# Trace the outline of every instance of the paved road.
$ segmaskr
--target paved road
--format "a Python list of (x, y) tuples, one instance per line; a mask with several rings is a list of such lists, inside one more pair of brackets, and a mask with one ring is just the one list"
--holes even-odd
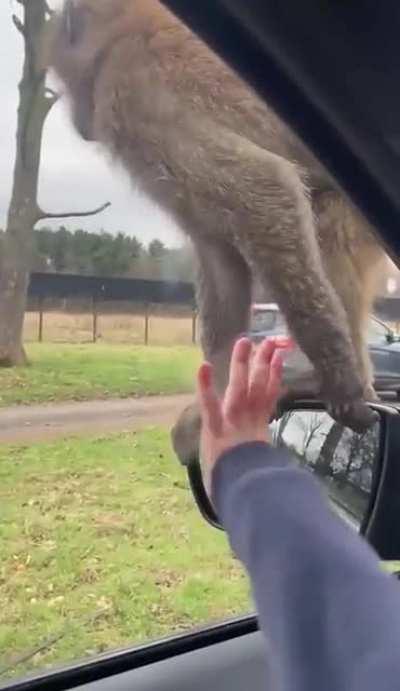
[(10, 408), (0, 409), (0, 443), (27, 443), (50, 440), (70, 436), (91, 436), (111, 432), (120, 432), (139, 429), (154, 425), (171, 426), (179, 413), (192, 399), (192, 395), (176, 395), (174, 396), (153, 396), (130, 399), (119, 399), (99, 401), (27, 406), (18, 406)]

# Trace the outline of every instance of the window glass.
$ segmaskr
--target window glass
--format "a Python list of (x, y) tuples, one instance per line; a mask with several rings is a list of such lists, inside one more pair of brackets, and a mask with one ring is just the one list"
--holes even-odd
[[(206, 626), (252, 610), (247, 580), (238, 561), (233, 558), (225, 536), (207, 526), (194, 505), (184, 471), (171, 450), (169, 428), (191, 399), (199, 358), (199, 327), (192, 282), (195, 271), (194, 253), (175, 222), (144, 196), (97, 145), (83, 140), (72, 126), (68, 105), (55, 78), (48, 75), (45, 89), (39, 60), (51, 10), (62, 4), (55, 0), (0, 2), (0, 181), (0, 683), (119, 648)], [(26, 272), (33, 272), (25, 301)]]
[(266, 332), (273, 331), (275, 332), (280, 331), (284, 335), (287, 331), (287, 326), (284, 318), (282, 314), (279, 310), (263, 309), (253, 311), (251, 328), (255, 332)]
[(257, 332), (273, 330), (275, 328), (277, 320), (277, 312), (273, 311), (266, 311), (254, 311), (252, 319), (252, 330)]
[(357, 434), (336, 422), (325, 411), (295, 410), (287, 413), (273, 425), (274, 443), (286, 446), (294, 453), (300, 465), (305, 467), (316, 475), (329, 495), (334, 510), (348, 523), (358, 529), (362, 523), (366, 515), (373, 486), (374, 471), (378, 460), (380, 439), (380, 426), (379, 422), (364, 434)]
[(368, 341), (372, 343), (382, 344), (386, 342), (387, 337), (390, 332), (385, 325), (378, 321), (374, 319), (370, 319), (368, 323)]
[(224, 535), (208, 526), (195, 508), (185, 475), (172, 453), (166, 428), (147, 424), (138, 433), (92, 433), (89, 438), (43, 441), (37, 443), (0, 446), (1, 563), (0, 568), (0, 668), (2, 681), (119, 647), (129, 646), (216, 622), (251, 610), (247, 580), (238, 562), (232, 558)]
[[(134, 89), (126, 89), (127, 72), (136, 62), (111, 71), (123, 79), (123, 88), (107, 89), (103, 104), (112, 117), (106, 135), (121, 141), (114, 117), (132, 125), (120, 101), (125, 92), (133, 108), (141, 102), (146, 112), (121, 153), (128, 158), (136, 152), (147, 124), (150, 134), (131, 179), (98, 142), (90, 141), (102, 116), (91, 95), (84, 99), (90, 67), (74, 68), (74, 75), (84, 75), (74, 116), (82, 137), (74, 126), (64, 88), (46, 68), (46, 48), (53, 11), (61, 7), (61, 0), (0, 1), (0, 501), (0, 683), (125, 646), (129, 647), (253, 610), (247, 580), (224, 535), (208, 527), (195, 508), (184, 472), (171, 450), (170, 429), (182, 410), (193, 400), (196, 371), (200, 361), (200, 318), (193, 285), (197, 262), (188, 234), (199, 232), (208, 250), (204, 264), (211, 274), (200, 285), (214, 296), (209, 300), (220, 337), (232, 341), (232, 321), (240, 334), (247, 326), (243, 300), (262, 278), (261, 306), (276, 299), (267, 280), (269, 267), (258, 251), (247, 252), (247, 234), (238, 249), (238, 230), (253, 232), (252, 222), (261, 217), (263, 234), (271, 222), (276, 224), (273, 248), (293, 250), (291, 241), (280, 246), (287, 210), (294, 214), (295, 229), (307, 219), (323, 218), (324, 193), (318, 197), (321, 209), (311, 209), (312, 193), (302, 184), (323, 174), (320, 167), (276, 119), (271, 126), (261, 103), (248, 92), (242, 98), (235, 74), (223, 73), (210, 87), (210, 55), (203, 62), (205, 72), (197, 83), (191, 59), (185, 60), (177, 49), (165, 79), (161, 60), (147, 80), (145, 64), (137, 76), (138, 89), (150, 85), (144, 98)], [(356, 485), (358, 502), (368, 478), (368, 463), (343, 432), (325, 478), (350, 506)], [(287, 330), (281, 311), (267, 310), (254, 314), (253, 329), (283, 333)], [(90, 13), (83, 12), (65, 22), (69, 48), (84, 36)], [(175, 115), (176, 92), (164, 99), (164, 91), (176, 75), (191, 92)], [(276, 179), (265, 175), (259, 164), (281, 157)], [(99, 55), (92, 73), (102, 72), (104, 52), (85, 47), (79, 56)], [(152, 117), (160, 111), (168, 118), (167, 137)], [(187, 108), (192, 107), (200, 128), (187, 128)], [(107, 1), (92, 0), (91, 6), (107, 13)], [(163, 186), (155, 204), (145, 192)], [(271, 194), (271, 206), (265, 214), (265, 183)], [(155, 55), (170, 40), (151, 43)], [(202, 138), (210, 139), (208, 168)], [(220, 100), (226, 86), (234, 104)], [(307, 455), (304, 462), (317, 471), (317, 462)], [(298, 261), (291, 251), (288, 276)], [(190, 223), (181, 221), (188, 207), (191, 211)], [(281, 435), (290, 446), (289, 427)], [(229, 148), (220, 145), (227, 131)], [(244, 261), (253, 274), (251, 287)], [(286, 168), (290, 185), (283, 190)], [(354, 460), (347, 469), (345, 452)], [(110, 27), (118, 4), (113, 2)], [(302, 253), (300, 272), (307, 271)], [(268, 140), (273, 155), (265, 157)], [(281, 136), (281, 151), (273, 148)], [(152, 91), (158, 79), (161, 92)], [(215, 328), (209, 329), (216, 344)]]

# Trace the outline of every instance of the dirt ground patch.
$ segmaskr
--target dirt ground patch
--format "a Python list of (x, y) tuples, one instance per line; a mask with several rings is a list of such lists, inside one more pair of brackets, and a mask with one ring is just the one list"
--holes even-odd
[(138, 398), (118, 399), (45, 405), (22, 406), (0, 409), (0, 443), (25, 444), (62, 438), (69, 436), (90, 436), (115, 432), (136, 431), (152, 426), (171, 426), (180, 412), (192, 399), (191, 395), (184, 394), (172, 396), (150, 396)]

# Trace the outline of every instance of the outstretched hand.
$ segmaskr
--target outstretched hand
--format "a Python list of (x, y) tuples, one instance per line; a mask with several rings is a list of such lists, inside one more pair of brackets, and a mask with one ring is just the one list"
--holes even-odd
[(204, 466), (206, 486), (209, 491), (212, 470), (218, 458), (227, 450), (243, 443), (257, 441), (270, 441), (268, 423), (273, 415), (281, 392), (282, 358), (283, 350), (292, 349), (292, 341), (288, 338), (271, 338), (263, 342), (252, 358), (252, 344), (249, 339), (243, 338), (236, 343), (232, 354), (228, 386), (222, 399), (217, 395), (213, 382), (213, 373), (212, 366), (206, 362), (201, 365), (198, 374), (198, 394), (202, 419), (201, 446), (201, 455)]

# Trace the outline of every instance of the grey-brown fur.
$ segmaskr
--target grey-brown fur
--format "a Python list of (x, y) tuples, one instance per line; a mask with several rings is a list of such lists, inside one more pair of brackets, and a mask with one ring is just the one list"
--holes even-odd
[[(384, 255), (357, 213), (345, 201), (323, 169), (292, 134), (238, 77), (156, 0), (76, 0), (56, 23), (51, 62), (66, 85), (76, 126), (85, 138), (98, 140), (121, 161), (144, 192), (171, 213), (193, 242), (199, 259), (198, 297), (202, 321), (202, 343), (205, 356), (215, 364), (220, 391), (224, 389), (230, 352), (235, 338), (248, 327), (252, 275), (257, 274), (273, 292), (294, 336), (315, 367), (317, 378), (309, 384), (324, 396), (336, 418), (359, 430), (371, 423), (371, 414), (362, 399), (373, 394), (371, 368), (364, 344), (363, 327), (374, 293), (374, 281)], [(199, 423), (195, 408), (185, 412), (174, 432), (175, 449), (183, 462), (197, 450)]]

